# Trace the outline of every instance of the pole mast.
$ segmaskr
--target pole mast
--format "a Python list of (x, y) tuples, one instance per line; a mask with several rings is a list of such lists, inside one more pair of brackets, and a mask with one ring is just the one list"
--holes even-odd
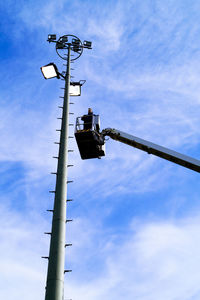
[(63, 105), (62, 120), (60, 138), (58, 161), (56, 179), (56, 184), (54, 205), (51, 235), (48, 267), (45, 300), (62, 300), (64, 292), (64, 275), (65, 253), (65, 236), (66, 214), (67, 185), (67, 175), (68, 153), (68, 133), (69, 99), (70, 77), (70, 46), (68, 46), (67, 65), (65, 80), (65, 87)]
[[(65, 76), (63, 73), (59, 73), (57, 66), (53, 63), (40, 67), (45, 79), (56, 77), (58, 78), (63, 77), (65, 84), (63, 102), (61, 123), (59, 147), (57, 170), (56, 175), (56, 184), (55, 191), (51, 191), (55, 194), (53, 210), (48, 210), (53, 212), (52, 225), (50, 235), (50, 243), (49, 256), (44, 258), (48, 258), (48, 266), (45, 296), (45, 300), (64, 300), (64, 272), (69, 272), (72, 270), (64, 270), (65, 264), (65, 246), (71, 246), (71, 244), (65, 244), (65, 231), (66, 222), (72, 220), (66, 220), (66, 203), (71, 199), (67, 200), (67, 184), (71, 181), (67, 181), (67, 167), (72, 165), (68, 165), (68, 138), (69, 116), (69, 111), (70, 85), (77, 87), (81, 90), (81, 86), (84, 84), (85, 80), (77, 82), (70, 82), (70, 63), (81, 56), (84, 48), (91, 49), (91, 42), (87, 41), (82, 42), (77, 36), (69, 34), (62, 36), (56, 41), (56, 34), (50, 34), (47, 41), (56, 43), (56, 51), (60, 58), (67, 61)], [(70, 94), (73, 96), (78, 96), (81, 94), (75, 90)], [(71, 57), (71, 50), (74, 54), (72, 59)], [(65, 50), (68, 54), (64, 54)]]

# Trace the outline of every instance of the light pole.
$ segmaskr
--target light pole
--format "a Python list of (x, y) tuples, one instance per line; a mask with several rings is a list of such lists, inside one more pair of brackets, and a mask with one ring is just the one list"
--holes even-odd
[[(65, 75), (59, 73), (56, 64), (52, 63), (40, 68), (46, 80), (47, 79), (55, 77), (59, 78), (62, 77), (65, 81), (64, 96), (62, 109), (62, 113), (60, 135), (58, 160), (56, 176), (56, 187), (54, 193), (55, 193), (52, 223), (49, 254), (48, 259), (48, 266), (46, 286), (45, 300), (64, 300), (64, 273), (72, 270), (64, 270), (65, 260), (65, 247), (70, 244), (65, 244), (65, 237), (66, 213), (67, 193), (67, 183), (68, 147), (68, 137), (69, 115), (69, 99), (70, 95), (75, 96), (80, 95), (80, 90), (78, 93), (74, 86), (81, 88), (82, 82), (70, 82), (70, 62), (78, 59), (81, 55), (84, 48), (91, 49), (91, 42), (87, 41), (82, 42), (79, 38), (73, 35), (65, 35), (56, 40), (56, 35), (48, 35), (48, 42), (54, 42), (56, 46), (56, 52), (61, 58), (67, 61), (67, 66)], [(74, 51), (74, 57), (71, 59), (71, 51)]]

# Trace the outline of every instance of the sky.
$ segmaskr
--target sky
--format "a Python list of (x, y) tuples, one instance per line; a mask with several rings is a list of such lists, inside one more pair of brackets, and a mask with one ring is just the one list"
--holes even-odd
[[(74, 97), (70, 110), (75, 114), (70, 116), (70, 123), (87, 112), (88, 107), (92, 107), (94, 112), (100, 115), (101, 129), (112, 127), (195, 158), (200, 159), (200, 25), (200, 0), (170, 0), (166, 1), (150, 0), (106, 0), (42, 1), (8, 0), (0, 2), (0, 53), (1, 61), (0, 84), (0, 174), (0, 221), (0, 298), (10, 300), (32, 299), (44, 300), (47, 263), (41, 256), (48, 256), (50, 238), (42, 233), (50, 231), (52, 214), (45, 211), (53, 207), (53, 196), (48, 192), (55, 188), (55, 175), (49, 174), (56, 171), (56, 160), (51, 157), (57, 155), (59, 134), (56, 130), (60, 128), (60, 109), (63, 81), (55, 79), (44, 80), (39, 67), (52, 62), (56, 63), (60, 71), (64, 71), (63, 61), (57, 56), (54, 45), (46, 42), (48, 34), (57, 34), (57, 37), (67, 34), (74, 34), (82, 40), (93, 41), (92, 51), (85, 49), (82, 56), (73, 64), (73, 80), (86, 80), (80, 97)], [(74, 244), (66, 252), (65, 268), (73, 271), (65, 275), (65, 299), (81, 300), (112, 300), (116, 299), (139, 300), (200, 300), (200, 199), (199, 174), (110, 139), (106, 143), (106, 156), (101, 159), (81, 160), (75, 141), (71, 139), (69, 147), (75, 151), (69, 154), (69, 164), (75, 164), (69, 171), (69, 180), (75, 180), (68, 188), (68, 197), (75, 200), (67, 207), (67, 217), (74, 220), (66, 226), (66, 242)], [(70, 127), (70, 136), (74, 130)]]

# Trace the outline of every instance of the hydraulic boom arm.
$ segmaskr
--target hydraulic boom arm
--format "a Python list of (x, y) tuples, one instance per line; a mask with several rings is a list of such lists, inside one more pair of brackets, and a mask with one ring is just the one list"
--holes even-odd
[(108, 136), (115, 140), (116, 140), (131, 146), (147, 152), (149, 154), (153, 154), (157, 156), (172, 162), (180, 165), (187, 168), (200, 173), (200, 161), (196, 159), (190, 157), (169, 149), (150, 142), (131, 135), (115, 129), (108, 128), (103, 130), (101, 134), (105, 137), (106, 136)]

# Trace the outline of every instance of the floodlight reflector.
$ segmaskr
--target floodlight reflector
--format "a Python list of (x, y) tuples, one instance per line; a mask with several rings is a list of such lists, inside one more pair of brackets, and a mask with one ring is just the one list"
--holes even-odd
[(81, 94), (81, 84), (78, 82), (72, 82), (74, 83), (70, 83), (70, 87), (69, 94), (71, 96), (80, 96)]
[(59, 75), (57, 67), (54, 63), (49, 63), (51, 64), (46, 65), (42, 67), (41, 66), (41, 71), (45, 79), (55, 78), (54, 77), (60, 78)]

